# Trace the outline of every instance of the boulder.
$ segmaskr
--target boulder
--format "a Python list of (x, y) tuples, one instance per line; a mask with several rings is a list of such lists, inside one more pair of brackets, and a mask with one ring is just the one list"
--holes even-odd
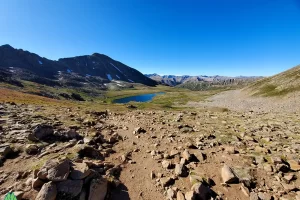
[(0, 157), (6, 158), (9, 154), (13, 152), (9, 144), (1, 144), (0, 147)]
[(75, 197), (80, 194), (83, 186), (83, 181), (81, 180), (72, 180), (68, 179), (68, 180), (60, 182), (57, 183), (57, 191), (60, 195), (71, 198), (71, 197)]
[(170, 169), (171, 167), (171, 162), (166, 160), (163, 160), (162, 163), (162, 167), (166, 169)]
[(236, 151), (234, 146), (228, 146), (225, 148), (225, 152), (229, 154), (234, 154), (238, 151)]
[(171, 200), (173, 200), (173, 199), (176, 195), (174, 190), (171, 188), (170, 187), (167, 191), (167, 198)]
[(86, 200), (87, 198), (87, 192), (85, 188), (82, 188), (81, 192), (79, 196), (79, 200)]
[(196, 183), (201, 182), (204, 180), (204, 175), (195, 171), (191, 171), (189, 175), (189, 179), (191, 184), (192, 185)]
[(46, 168), (41, 168), (39, 172), (38, 170), (37, 176), (39, 179), (46, 180), (47, 178), (48, 173), (48, 169)]
[(39, 147), (37, 145), (33, 144), (27, 144), (25, 149), (26, 153), (30, 155), (34, 155), (38, 153), (39, 151)]
[(259, 192), (258, 195), (259, 199), (262, 200), (272, 200), (273, 198), (270, 194), (261, 192)]
[(101, 155), (100, 151), (90, 146), (84, 145), (82, 145), (79, 150), (78, 153), (79, 157), (84, 158), (82, 157), (86, 157), (90, 158), (103, 160), (104, 159), (102, 153)]
[(91, 172), (86, 163), (72, 163), (71, 165), (72, 171), (70, 173), (70, 178), (73, 179), (78, 180), (83, 179), (88, 176)]
[(178, 197), (175, 199), (180, 200), (185, 200), (184, 194), (180, 191), (178, 191), (176, 196)]
[(177, 150), (171, 150), (170, 155), (170, 157), (174, 157), (174, 156), (179, 154), (179, 151)]
[(65, 137), (67, 137), (69, 139), (76, 139), (80, 137), (80, 136), (76, 131), (75, 129), (71, 129), (69, 130), (65, 133)]
[(171, 185), (175, 183), (173, 182), (175, 182), (173, 178), (168, 177), (164, 177), (160, 179), (160, 183), (161, 183), (163, 187), (166, 187)]
[(190, 161), (192, 157), (188, 150), (187, 149), (183, 151), (185, 152), (182, 153), (182, 158), (186, 159), (186, 160)]
[(57, 190), (56, 185), (52, 182), (51, 181), (49, 182), (44, 184), (40, 191), (39, 192), (36, 198), (36, 200), (55, 200), (57, 195)]
[(249, 197), (250, 196), (250, 192), (248, 188), (243, 185), (240, 186), (241, 191), (245, 194), (245, 196)]
[(122, 139), (122, 137), (118, 134), (116, 133), (115, 132), (112, 136), (107, 139), (107, 142), (113, 144)]
[(271, 151), (268, 149), (263, 147), (257, 146), (256, 146), (254, 150), (259, 153), (263, 153), (267, 154)]
[(252, 185), (254, 178), (252, 175), (251, 170), (251, 168), (250, 167), (246, 167), (236, 166), (234, 169), (234, 175), (239, 179), (237, 180), (241, 183), (243, 183), (248, 187), (250, 187)]
[(288, 160), (288, 162), (290, 166), (291, 170), (296, 171), (300, 171), (300, 160), (296, 161), (297, 160)]
[(211, 192), (210, 188), (206, 187), (203, 182), (198, 182), (200, 183), (196, 183), (192, 186), (191, 190), (195, 192), (196, 196), (201, 199), (210, 199), (211, 195), (212, 192)]
[(146, 130), (140, 127), (138, 127), (134, 129), (133, 133), (135, 134), (146, 133)]
[(68, 160), (64, 160), (57, 162), (55, 166), (51, 167), (47, 172), (47, 179), (51, 181), (62, 181), (67, 180), (68, 174), (69, 176), (70, 166), (70, 161)]
[(194, 191), (190, 191), (185, 194), (185, 199), (188, 200), (196, 200), (197, 196), (196, 198), (196, 195)]
[(224, 183), (229, 183), (227, 184), (233, 183), (237, 183), (238, 181), (238, 179), (231, 168), (225, 164), (221, 170), (221, 175)]
[(254, 192), (251, 192), (250, 195), (250, 200), (259, 200), (258, 194)]
[(32, 180), (32, 188), (36, 189), (39, 188), (40, 188), (44, 185), (44, 181), (40, 180), (42, 179), (36, 178)]
[(273, 168), (272, 165), (268, 164), (264, 164), (263, 167), (264, 170), (268, 172), (273, 172)]
[(186, 167), (184, 166), (186, 165), (180, 164), (176, 164), (175, 169), (175, 174), (179, 176), (184, 177), (188, 176), (188, 172)]
[(104, 200), (106, 196), (107, 192), (107, 180), (103, 178), (99, 178), (97, 179), (93, 179), (91, 183), (90, 188), (88, 200)]
[(284, 175), (283, 179), (288, 183), (289, 183), (293, 180), (297, 178), (296, 177), (293, 173), (289, 173), (289, 174)]
[(29, 177), (25, 182), (25, 185), (28, 186), (32, 186), (32, 181), (33, 183), (34, 178)]
[(290, 169), (288, 165), (284, 164), (277, 164), (276, 167), (277, 170), (282, 172), (285, 173), (289, 172)]
[[(42, 140), (45, 139), (45, 138), (50, 136), (53, 135), (54, 131), (53, 127), (51, 125), (43, 124), (39, 124), (41, 125), (37, 125), (33, 130), (32, 135), (33, 136), (38, 140)], [(32, 137), (27, 138), (30, 139), (32, 139)]]
[(22, 200), (22, 198), (24, 194), (24, 192), (22, 191), (15, 191), (14, 194), (16, 196), (17, 200)]

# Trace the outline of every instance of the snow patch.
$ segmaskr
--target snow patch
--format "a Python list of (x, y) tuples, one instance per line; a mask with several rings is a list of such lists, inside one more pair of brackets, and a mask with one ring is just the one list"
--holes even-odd
[(127, 80), (133, 83), (135, 82), (130, 79)]
[(15, 73), (15, 71), (14, 69), (13, 71), (14, 67), (9, 67), (9, 71), (12, 73)]
[(117, 75), (115, 76), (119, 79), (121, 78)]
[(120, 69), (111, 63), (110, 64), (114, 67), (121, 73), (123, 73)]
[(112, 78), (110, 74), (106, 74), (108, 79), (109, 79), (111, 82)]
[(67, 69), (67, 73), (71, 73), (73, 71), (71, 69)]
[(38, 61), (40, 65), (44, 64), (39, 60), (40, 61)]
[(118, 86), (123, 87), (123, 85), (119, 84), (117, 84)]

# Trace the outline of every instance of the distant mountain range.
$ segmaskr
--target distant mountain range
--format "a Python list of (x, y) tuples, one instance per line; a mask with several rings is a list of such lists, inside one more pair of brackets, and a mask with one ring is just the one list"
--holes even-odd
[(250, 77), (244, 76), (233, 77), (221, 76), (217, 76), (219, 75), (213, 76), (208, 76), (204, 75), (194, 76), (185, 75), (181, 76), (171, 75), (159, 75), (155, 73), (153, 74), (145, 74), (145, 77), (146, 76), (158, 82), (158, 83), (167, 85), (171, 86), (175, 86), (183, 84), (192, 83), (208, 83), (216, 85), (227, 85), (240, 84), (245, 82), (249, 82), (262, 78), (261, 76), (248, 76)]
[(49, 85), (62, 85), (79, 87), (85, 85), (87, 85), (103, 87), (104, 83), (108, 83), (112, 81), (122, 81), (132, 83), (139, 83), (150, 86), (156, 86), (157, 82), (145, 76), (140, 72), (128, 66), (105, 55), (97, 53), (90, 55), (79, 56), (68, 58), (63, 58), (56, 61), (41, 57), (39, 55), (20, 49), (16, 49), (8, 45), (2, 45), (0, 48), (0, 75), (3, 75), (0, 80), (9, 81), (9, 77), (14, 77), (39, 83)]

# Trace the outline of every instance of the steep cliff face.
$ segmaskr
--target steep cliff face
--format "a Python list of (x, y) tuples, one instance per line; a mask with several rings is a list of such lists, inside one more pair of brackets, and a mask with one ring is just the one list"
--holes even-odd
[[(100, 78), (104, 82), (109, 82), (113, 80), (117, 80), (134, 83), (139, 83), (151, 86), (155, 86), (156, 82), (134, 69), (105, 55), (96, 53), (92, 55), (79, 56), (70, 58), (63, 58), (56, 61), (41, 57), (39, 55), (20, 49), (15, 49), (8, 45), (0, 46), (0, 68), (8, 70), (13, 74), (15, 73), (21, 79), (39, 80), (46, 81), (61, 81), (62, 75), (64, 79), (69, 78), (80, 77), (83, 79), (89, 78), (91, 81), (95, 79), (99, 80)], [(70, 76), (63, 76), (64, 74), (68, 74)]]

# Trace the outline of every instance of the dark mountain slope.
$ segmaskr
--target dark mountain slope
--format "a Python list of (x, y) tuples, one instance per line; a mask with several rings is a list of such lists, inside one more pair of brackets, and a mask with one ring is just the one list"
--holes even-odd
[(0, 68), (8, 70), (19, 78), (46, 84), (50, 82), (52, 86), (56, 84), (52, 81), (61, 82), (64, 78), (63, 82), (68, 82), (68, 78), (81, 80), (89, 78), (89, 82), (96, 79), (104, 79), (104, 82), (109, 82), (114, 79), (134, 83), (141, 83), (150, 86), (155, 86), (157, 82), (145, 76), (138, 71), (120, 62), (116, 61), (105, 55), (96, 53), (92, 55), (80, 56), (69, 58), (63, 58), (55, 61), (40, 57), (36, 54), (20, 49), (15, 49), (8, 45), (4, 45), (0, 47)]
[(50, 60), (39, 56), (36, 54), (25, 51), (21, 49), (15, 49), (12, 47), (8, 45), (2, 45), (4, 46), (0, 46), (0, 68), (4, 68), (8, 69), (17, 68), (25, 69), (26, 70), (44, 78), (47, 78), (54, 79), (55, 75), (57, 75), (57, 71), (62, 70), (66, 70), (67, 68), (68, 67), (59, 62)]
[(70, 58), (59, 59), (59, 62), (64, 64), (69, 67), (70, 70), (77, 73), (87, 76), (99, 76), (102, 78), (110, 80), (114, 79), (129, 82), (143, 83), (143, 84), (152, 86), (156, 85), (156, 82), (140, 73), (140, 72), (120, 62), (114, 60), (107, 56), (102, 54), (95, 53), (90, 56), (89, 55)]

